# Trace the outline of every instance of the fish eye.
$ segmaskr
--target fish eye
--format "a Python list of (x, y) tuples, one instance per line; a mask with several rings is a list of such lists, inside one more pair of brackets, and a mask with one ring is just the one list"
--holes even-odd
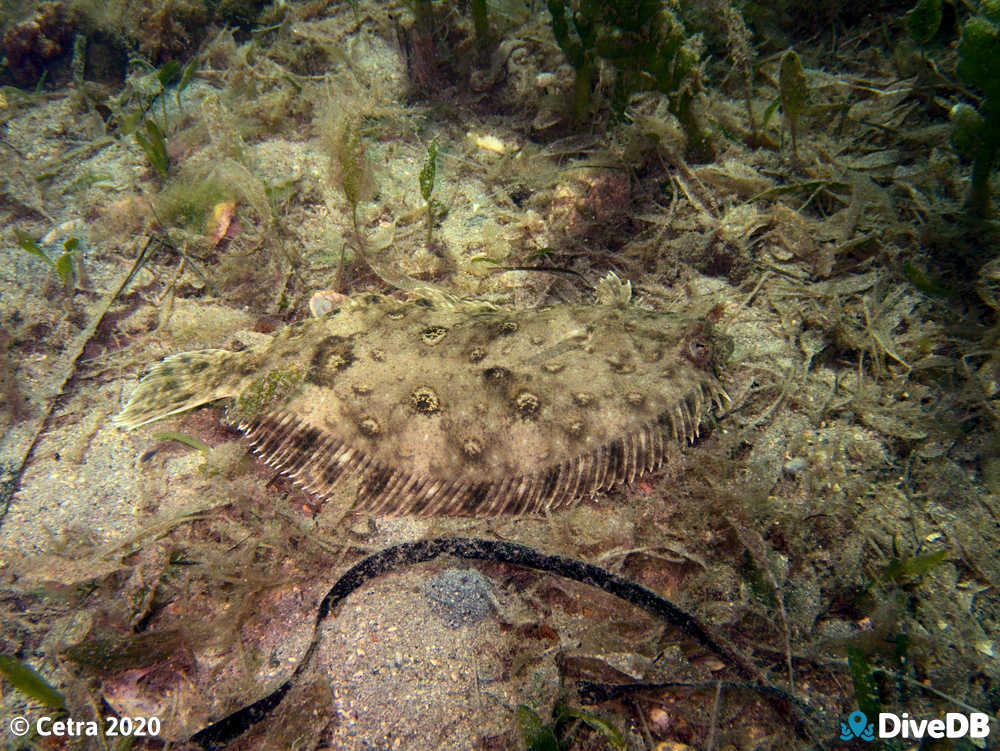
[(707, 364), (711, 358), (711, 345), (702, 340), (692, 340), (688, 345), (690, 356), (693, 361), (698, 364)]

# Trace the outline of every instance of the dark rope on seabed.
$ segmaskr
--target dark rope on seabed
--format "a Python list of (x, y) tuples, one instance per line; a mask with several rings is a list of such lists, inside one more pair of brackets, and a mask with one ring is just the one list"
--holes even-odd
[(802, 718), (787, 693), (772, 685), (748, 658), (718, 636), (713, 634), (693, 616), (647, 588), (595, 565), (562, 556), (544, 554), (524, 545), (474, 538), (438, 538), (399, 544), (369, 556), (354, 565), (334, 584), (319, 606), (311, 642), (290, 677), (270, 694), (208, 726), (192, 736), (191, 741), (211, 751), (219, 749), (268, 716), (281, 701), (307, 667), (320, 643), (320, 625), (347, 596), (370, 580), (400, 568), (431, 560), (443, 555), (505, 563), (551, 573), (599, 588), (640, 608), (673, 626), (737, 668), (743, 676), (768, 689), (773, 703), (783, 715), (791, 714), (799, 727)]

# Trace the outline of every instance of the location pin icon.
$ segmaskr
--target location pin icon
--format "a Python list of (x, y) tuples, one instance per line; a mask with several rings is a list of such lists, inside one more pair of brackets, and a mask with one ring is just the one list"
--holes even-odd
[(848, 724), (854, 734), (854, 736), (860, 738), (866, 729), (868, 722), (866, 715), (860, 710), (850, 714), (848, 718)]

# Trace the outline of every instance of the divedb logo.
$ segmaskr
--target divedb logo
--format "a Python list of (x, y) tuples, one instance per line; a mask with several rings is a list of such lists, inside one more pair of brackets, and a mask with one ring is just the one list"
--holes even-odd
[(849, 715), (846, 722), (841, 722), (840, 740), (858, 739), (870, 742), (876, 738), (884, 739), (895, 738), (911, 739), (970, 738), (987, 738), (990, 733), (990, 716), (981, 712), (963, 713), (946, 713), (943, 718), (927, 719), (912, 718), (906, 713), (879, 713), (876, 723), (870, 722), (864, 712), (856, 711)]

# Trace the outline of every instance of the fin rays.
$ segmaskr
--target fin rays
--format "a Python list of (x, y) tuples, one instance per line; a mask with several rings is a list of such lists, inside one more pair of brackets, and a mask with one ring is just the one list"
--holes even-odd
[(123, 410), (112, 419), (115, 425), (131, 429), (177, 414), (181, 413), (223, 397), (235, 396), (238, 390), (230, 380), (218, 378), (218, 374), (233, 370), (232, 364), (241, 360), (243, 354), (220, 350), (202, 350), (177, 354), (166, 358), (152, 367), (142, 379)]
[(431, 516), (442, 514), (492, 516), (510, 514), (534, 514), (571, 505), (618, 484), (634, 482), (637, 478), (661, 468), (666, 455), (665, 430), (678, 442), (691, 442), (699, 435), (702, 411), (713, 403), (721, 406), (728, 397), (718, 384), (710, 384), (681, 400), (659, 418), (586, 454), (579, 455), (530, 475), (504, 477), (501, 481), (476, 484), (442, 478), (423, 477), (380, 464), (364, 451), (347, 445), (325, 431), (313, 427), (287, 412), (263, 415), (240, 425), (254, 451), (264, 462), (292, 478), (295, 483), (320, 496), (329, 496), (338, 482), (348, 473), (361, 477), (355, 508), (378, 514)]

